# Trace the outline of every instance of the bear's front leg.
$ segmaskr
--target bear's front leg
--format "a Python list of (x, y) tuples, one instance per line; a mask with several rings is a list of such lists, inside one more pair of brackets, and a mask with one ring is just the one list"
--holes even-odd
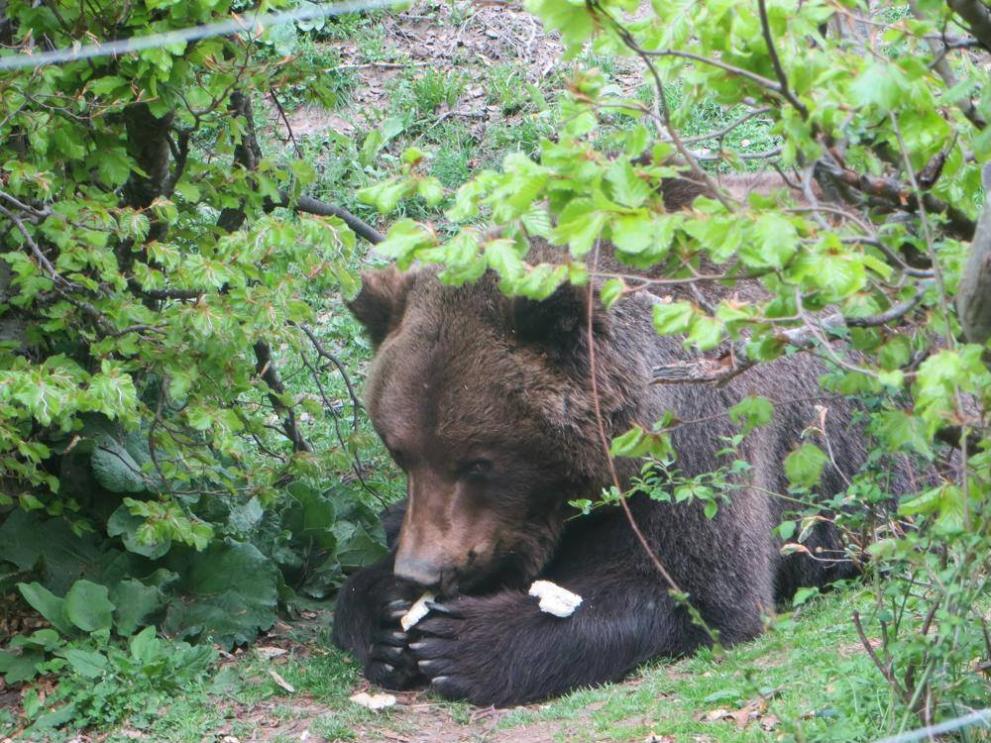
[(362, 664), (365, 677), (383, 687), (400, 690), (426, 683), (408, 646), (409, 639), (398, 622), (423, 591), (422, 587), (396, 577), (393, 573), (393, 555), (378, 563), (363, 569), (351, 576), (340, 591), (335, 609), (333, 640), (337, 646), (354, 654)]
[(570, 617), (562, 618), (540, 611), (537, 599), (520, 592), (504, 592), (485, 597), (462, 597), (446, 603), (411, 630), (411, 647), (420, 669), (431, 681), (431, 688), (448, 698), (467, 700), (479, 705), (509, 706), (538, 700), (584, 686), (618, 680), (645, 660), (658, 655), (679, 655), (689, 652), (705, 641), (704, 633), (692, 624), (684, 609), (676, 607), (656, 580), (644, 578), (642, 587), (610, 581), (611, 586), (570, 584), (562, 586), (582, 595), (583, 602)]

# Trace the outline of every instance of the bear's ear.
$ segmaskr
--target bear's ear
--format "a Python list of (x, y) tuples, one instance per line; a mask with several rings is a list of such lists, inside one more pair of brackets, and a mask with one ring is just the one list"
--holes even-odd
[[(541, 345), (549, 349), (568, 354), (581, 352), (587, 346), (588, 306), (588, 288), (565, 283), (549, 297), (540, 301), (517, 297), (512, 300), (512, 319), (513, 329), (519, 339), (525, 342)], [(593, 295), (593, 329), (596, 335), (605, 331), (605, 316), (600, 307), (597, 295)]]
[(406, 298), (409, 287), (408, 275), (401, 273), (395, 266), (390, 266), (385, 269), (361, 273), (362, 287), (358, 295), (347, 305), (354, 315), (364, 326), (374, 346), (378, 346), (399, 323), (405, 311)]

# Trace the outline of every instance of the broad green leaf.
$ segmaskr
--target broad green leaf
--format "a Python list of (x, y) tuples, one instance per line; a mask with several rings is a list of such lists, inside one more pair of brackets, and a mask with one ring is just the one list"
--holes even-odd
[(109, 592), (106, 586), (101, 585), (82, 579), (75, 582), (65, 597), (64, 609), (66, 618), (74, 625), (85, 632), (93, 632), (111, 627), (114, 606), (109, 599)]
[(729, 409), (729, 414), (732, 421), (737, 424), (742, 423), (746, 432), (769, 423), (772, 419), (774, 414), (774, 404), (765, 397), (758, 395), (750, 395)]
[(29, 584), (19, 583), (18, 588), (27, 603), (46, 619), (53, 626), (64, 635), (71, 635), (75, 628), (67, 616), (65, 606), (65, 599), (58, 597), (39, 583), (35, 582)]
[(651, 190), (647, 183), (638, 177), (632, 165), (626, 159), (617, 159), (606, 173), (606, 179), (612, 188), (612, 196), (615, 201), (628, 208), (637, 208), (642, 206), (650, 196)]
[(94, 679), (101, 677), (107, 670), (109, 666), (107, 657), (99, 652), (86, 650), (79, 648), (69, 648), (60, 653), (68, 662), (71, 668), (77, 673), (85, 678)]
[(158, 586), (149, 586), (136, 579), (131, 578), (118, 582), (110, 591), (110, 598), (115, 607), (114, 614), (114, 629), (120, 636), (128, 636), (132, 634), (159, 610), (163, 608), (166, 602), (166, 597)]
[(610, 227), (613, 242), (621, 252), (635, 255), (641, 253), (650, 247), (653, 242), (658, 231), (654, 221), (648, 212), (619, 216), (612, 219)]
[(829, 460), (827, 455), (816, 445), (807, 442), (789, 454), (783, 462), (785, 473), (790, 483), (794, 486), (806, 488), (811, 488), (818, 484), (825, 466)]
[(740, 259), (749, 267), (759, 269), (781, 269), (795, 253), (798, 246), (798, 234), (793, 224), (787, 218), (775, 213), (765, 213), (758, 217), (753, 226), (750, 239), (744, 241), (739, 250)]
[(558, 224), (552, 234), (553, 239), (556, 244), (567, 244), (573, 256), (579, 258), (591, 251), (607, 222), (607, 215), (595, 209), (591, 199), (577, 199), (569, 203), (561, 213)]

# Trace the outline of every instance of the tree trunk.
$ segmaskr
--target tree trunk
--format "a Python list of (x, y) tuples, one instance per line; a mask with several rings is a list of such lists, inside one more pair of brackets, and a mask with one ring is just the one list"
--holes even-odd
[(958, 314), (967, 340), (973, 343), (985, 344), (991, 336), (991, 163), (986, 163), (983, 169), (983, 183), (986, 193), (985, 202), (970, 249), (968, 260), (961, 279), (957, 300)]

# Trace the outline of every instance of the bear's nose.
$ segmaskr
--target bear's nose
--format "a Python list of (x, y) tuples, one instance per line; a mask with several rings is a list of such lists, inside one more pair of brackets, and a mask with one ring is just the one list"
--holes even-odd
[(394, 566), (394, 572), (396, 576), (427, 586), (436, 586), (440, 581), (442, 571), (441, 566), (430, 561), (404, 555), (400, 553), (396, 558)]

